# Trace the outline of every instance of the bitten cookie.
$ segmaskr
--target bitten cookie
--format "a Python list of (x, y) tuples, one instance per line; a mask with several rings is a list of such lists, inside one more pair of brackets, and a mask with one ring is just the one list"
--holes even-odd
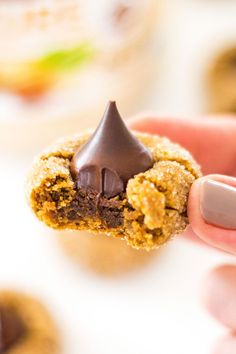
[(59, 354), (59, 343), (57, 330), (53, 321), (44, 306), (35, 299), (26, 295), (17, 292), (5, 291), (0, 291), (0, 353), (11, 354)]
[(101, 123), (93, 135), (86, 133), (60, 141), (36, 159), (28, 179), (27, 188), (28, 199), (31, 207), (38, 218), (51, 227), (57, 229), (85, 230), (95, 233), (101, 233), (124, 239), (133, 247), (149, 249), (157, 247), (163, 244), (174, 235), (182, 232), (188, 224), (187, 211), (187, 201), (190, 188), (195, 179), (201, 176), (199, 167), (192, 157), (185, 149), (160, 136), (130, 132), (121, 119), (114, 102), (110, 102)]
[(211, 66), (208, 76), (207, 83), (208, 97), (208, 101), (209, 110), (213, 112), (230, 113), (236, 113), (236, 47), (226, 50), (218, 55), (215, 59)]

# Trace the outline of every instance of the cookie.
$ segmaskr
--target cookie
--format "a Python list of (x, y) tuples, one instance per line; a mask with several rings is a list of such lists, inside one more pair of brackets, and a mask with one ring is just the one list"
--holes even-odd
[(0, 323), (1, 327), (0, 336), (0, 353), (11, 354), (55, 354), (59, 353), (59, 343), (57, 330), (55, 325), (49, 314), (42, 304), (35, 299), (27, 295), (21, 293), (9, 291), (0, 291)]
[(57, 239), (62, 248), (65, 252), (73, 261), (87, 270), (100, 276), (114, 277), (115, 276), (121, 276), (127, 273), (135, 271), (144, 266), (150, 263), (156, 254), (156, 251), (148, 252), (144, 250), (137, 250), (127, 245), (125, 241), (118, 238), (108, 237), (104, 234), (94, 235), (86, 232), (68, 231), (66, 232), (61, 232), (60, 235), (57, 235)]
[(201, 176), (200, 168), (191, 155), (185, 149), (163, 137), (129, 131), (120, 117), (114, 102), (110, 102), (101, 123), (93, 135), (86, 133), (60, 141), (39, 156), (33, 165), (27, 183), (27, 192), (29, 204), (38, 218), (50, 227), (60, 230), (66, 229), (86, 231), (105, 234), (123, 239), (130, 245), (136, 248), (144, 248), (148, 250), (162, 245), (174, 235), (183, 232), (188, 223), (187, 212), (187, 203), (189, 191), (194, 181)]
[(236, 47), (232, 47), (219, 54), (214, 60), (211, 66), (208, 76), (207, 84), (208, 96), (208, 104), (210, 112), (231, 113), (236, 113)]

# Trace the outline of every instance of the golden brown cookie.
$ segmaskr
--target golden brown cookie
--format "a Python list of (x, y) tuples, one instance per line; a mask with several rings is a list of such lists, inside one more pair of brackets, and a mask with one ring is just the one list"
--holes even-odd
[(21, 293), (9, 291), (0, 291), (0, 322), (1, 326), (0, 339), (0, 353), (11, 354), (59, 354), (59, 342), (57, 330), (55, 325), (49, 314), (42, 304), (35, 299), (27, 295)]
[(214, 60), (212, 64), (207, 79), (208, 101), (209, 110), (213, 112), (228, 113), (236, 113), (236, 47), (232, 47), (220, 53)]
[(127, 245), (125, 241), (118, 238), (108, 237), (102, 234), (94, 235), (86, 232), (68, 231), (60, 233), (57, 238), (64, 251), (77, 263), (87, 269), (102, 276), (119, 276), (125, 273), (133, 271), (149, 263), (157, 253), (155, 251), (147, 252), (144, 250), (137, 250)]
[[(199, 167), (190, 154), (185, 149), (163, 137), (133, 132), (128, 131), (118, 114), (114, 103), (109, 104), (106, 114), (92, 138), (90, 133), (86, 133), (60, 141), (36, 159), (31, 171), (27, 185), (27, 192), (29, 203), (37, 217), (49, 226), (56, 229), (84, 230), (89, 232), (105, 234), (127, 240), (128, 244), (136, 248), (152, 249), (163, 244), (174, 235), (182, 232), (188, 224), (187, 211), (187, 201), (190, 188), (195, 179), (201, 176)], [(78, 162), (72, 159), (82, 154), (82, 160), (86, 159), (87, 150), (93, 150), (93, 154), (101, 150), (101, 146), (91, 146), (91, 141), (97, 140), (98, 134), (103, 141), (102, 146), (106, 146), (106, 139), (110, 140), (108, 150), (106, 162), (116, 166), (100, 169), (93, 158), (89, 158), (93, 165), (78, 166), (78, 177), (72, 175), (76, 172), (70, 167)], [(130, 166), (134, 168), (142, 162), (142, 172), (134, 174), (125, 184)], [(104, 160), (104, 150), (96, 159)], [(100, 135), (101, 130), (107, 130), (106, 137)], [(130, 153), (138, 150), (137, 158)], [(90, 182), (93, 189), (85, 185)], [(116, 137), (117, 131), (123, 136)], [(126, 139), (128, 148), (124, 146)]]

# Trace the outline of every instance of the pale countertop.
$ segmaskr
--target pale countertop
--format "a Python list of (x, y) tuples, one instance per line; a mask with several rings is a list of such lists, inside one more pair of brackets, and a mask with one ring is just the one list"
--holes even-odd
[[(38, 296), (50, 307), (61, 328), (65, 354), (158, 354), (209, 354), (217, 338), (225, 334), (225, 329), (208, 315), (201, 303), (203, 280), (209, 270), (222, 262), (235, 262), (233, 257), (199, 245), (177, 238), (161, 251), (158, 257), (141, 270), (123, 277), (111, 279), (100, 278), (79, 268), (66, 257), (49, 231), (34, 218), (26, 205), (23, 187), (26, 173), (34, 152), (30, 150), (28, 156), (9, 156), (3, 150), (0, 155), (0, 178), (2, 187), (0, 209), (1, 220), (0, 257), (0, 287), (11, 286), (23, 291), (28, 291)], [(169, 44), (165, 44), (166, 68), (165, 73), (161, 72), (158, 83), (143, 108), (155, 109), (161, 113), (187, 116), (199, 113), (203, 110), (199, 104), (201, 98), (198, 79), (199, 71), (195, 61), (201, 58), (198, 48), (208, 48), (210, 33), (217, 33), (219, 25), (229, 31), (233, 7), (236, 12), (236, 4), (230, 1), (169, 0), (169, 8), (173, 12), (171, 24), (168, 28)], [(215, 6), (214, 11), (209, 8)], [(188, 50), (184, 51), (188, 43)]]

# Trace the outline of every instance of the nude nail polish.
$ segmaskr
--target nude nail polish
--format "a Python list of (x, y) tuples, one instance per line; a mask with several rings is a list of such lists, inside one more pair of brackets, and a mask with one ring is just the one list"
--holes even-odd
[(204, 180), (200, 188), (200, 209), (202, 216), (207, 223), (223, 228), (236, 230), (236, 188), (226, 184), (212, 180)]

